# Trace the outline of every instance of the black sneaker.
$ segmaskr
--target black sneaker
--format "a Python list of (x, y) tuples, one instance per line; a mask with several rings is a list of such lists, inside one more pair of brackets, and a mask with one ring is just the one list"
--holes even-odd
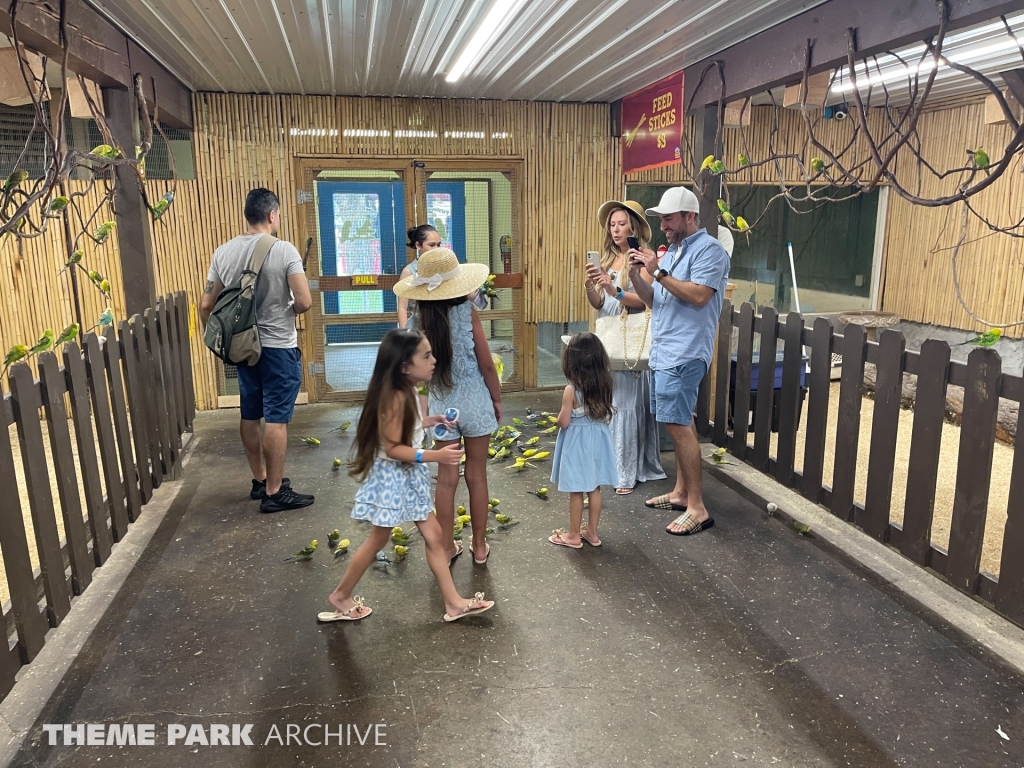
[[(252, 489), (250, 493), (250, 498), (254, 500), (260, 500), (265, 496), (266, 482), (253, 479), (252, 482)], [(283, 489), (290, 486), (290, 478), (282, 478), (281, 489)]]
[(314, 495), (296, 493), (290, 486), (283, 486), (277, 494), (264, 496), (260, 508), (260, 513), (271, 513), (302, 508), (314, 504)]

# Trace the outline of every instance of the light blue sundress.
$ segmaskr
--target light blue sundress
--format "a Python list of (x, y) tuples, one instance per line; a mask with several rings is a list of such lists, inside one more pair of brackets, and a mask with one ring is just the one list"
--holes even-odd
[[(650, 405), (650, 391), (651, 375), (650, 371), (613, 370), (613, 402), (614, 414), (610, 423), (616, 453), (617, 475), (616, 488), (633, 488), (639, 483), (667, 478), (660, 461), (660, 444), (657, 422)], [(604, 293), (603, 303), (597, 317), (619, 317), (623, 305), (616, 299)], [(608, 271), (609, 276), (617, 286), (621, 286), (619, 280), (621, 273)]]
[(497, 429), (494, 407), (476, 356), (472, 322), (473, 303), (466, 301), (449, 309), (448, 316), (452, 348), (452, 377), (454, 385), (451, 391), (440, 395), (431, 388), (429, 399), (430, 413), (442, 413), (453, 407), (459, 410), (459, 424), (437, 439), (447, 441), (456, 440), (460, 437), (480, 437), (489, 434)]
[(569, 426), (558, 433), (552, 465), (551, 482), (557, 484), (559, 492), (576, 492), (589, 493), (603, 485), (614, 486), (617, 480), (616, 458), (609, 424), (592, 420), (587, 414), (580, 396), (577, 392), (574, 397), (579, 405), (573, 409)]
[[(434, 506), (432, 496), (429, 468), (428, 464), (412, 464), (391, 459), (381, 447), (366, 479), (357, 491), (351, 515), (352, 519), (370, 521), (374, 526), (393, 527), (405, 521), (422, 521), (427, 519)], [(412, 446), (423, 445), (424, 435), (420, 398), (417, 397), (417, 421), (414, 429)]]

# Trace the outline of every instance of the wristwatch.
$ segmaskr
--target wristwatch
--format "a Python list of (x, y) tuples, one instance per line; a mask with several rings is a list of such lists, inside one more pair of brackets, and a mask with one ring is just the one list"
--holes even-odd
[(666, 269), (658, 268), (653, 275), (654, 279), (659, 282), (670, 274)]

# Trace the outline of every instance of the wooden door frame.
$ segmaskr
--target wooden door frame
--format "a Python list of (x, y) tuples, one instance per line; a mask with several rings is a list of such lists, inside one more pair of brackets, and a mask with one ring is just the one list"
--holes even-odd
[[(496, 157), (433, 155), (405, 155), (401, 156), (293, 154), (293, 166), (297, 189), (302, 190), (306, 171), (312, 171), (314, 183), (318, 172), (336, 170), (357, 170), (390, 171), (399, 175), (404, 185), (406, 223), (417, 220), (420, 211), (426, 211), (426, 182), (430, 173), (442, 171), (493, 172), (515, 172), (519, 180), (510, 202), (518, 208), (513, 211), (512, 243), (513, 253), (520, 253), (520, 272), (507, 276), (495, 273), (495, 287), (523, 289), (523, 234), (522, 229), (524, 197), (523, 173), (525, 165), (525, 158), (505, 156)], [(316, 361), (313, 314), (300, 330), (300, 345), (304, 354), (303, 383), (311, 401), (320, 402), (326, 393), (320, 390), (315, 374), (311, 374), (308, 363)], [(317, 217), (307, 215), (301, 206), (296, 205), (299, 242), (304, 243), (312, 236), (317, 246), (317, 271), (320, 278), (320, 232), (310, 232), (310, 221)], [(521, 345), (527, 328), (522, 311), (522, 296), (520, 292), (518, 317), (513, 309), (499, 311), (501, 316), (487, 318), (493, 320), (512, 320), (518, 326)], [(526, 368), (532, 357), (519, 350), (520, 388), (525, 389), (529, 380)], [(357, 402), (363, 399), (363, 393), (332, 393), (331, 402)], [(313, 194), (313, 189), (304, 191)]]

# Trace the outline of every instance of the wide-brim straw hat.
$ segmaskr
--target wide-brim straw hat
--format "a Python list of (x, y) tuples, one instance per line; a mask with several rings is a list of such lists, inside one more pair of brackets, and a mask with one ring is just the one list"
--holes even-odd
[[(649, 223), (646, 218), (644, 209), (638, 202), (629, 200), (625, 201), (610, 200), (600, 206), (597, 214), (600, 225), (603, 230), (607, 230), (607, 222), (611, 212), (617, 209), (626, 209), (634, 224), (634, 234), (647, 243), (651, 241), (652, 231)], [(636, 229), (637, 223), (640, 228), (638, 233)]]
[(456, 253), (446, 248), (437, 248), (422, 253), (419, 257), (417, 274), (405, 278), (396, 283), (393, 289), (397, 296), (419, 301), (442, 300), (465, 296), (481, 288), (489, 274), (489, 268), (486, 264), (468, 263), (459, 263)]

